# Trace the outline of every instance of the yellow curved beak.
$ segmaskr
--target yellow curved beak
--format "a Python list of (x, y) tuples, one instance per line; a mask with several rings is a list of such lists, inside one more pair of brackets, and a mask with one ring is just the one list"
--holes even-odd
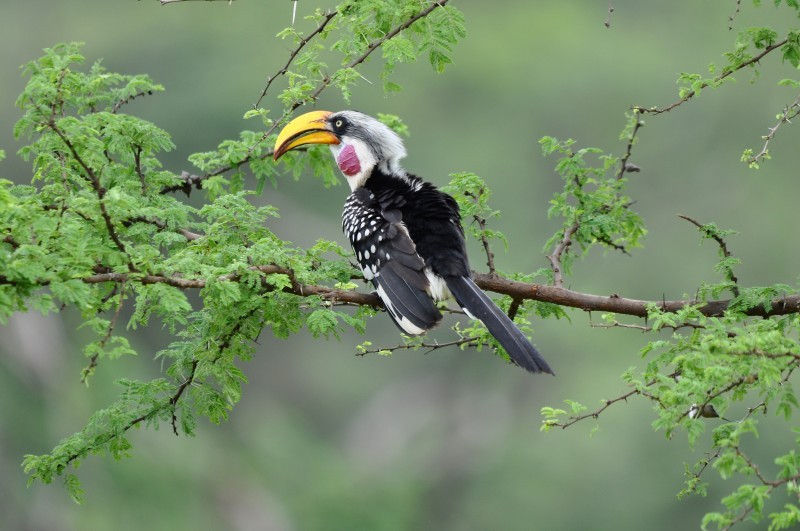
[(326, 119), (332, 113), (328, 111), (314, 111), (304, 114), (292, 120), (282, 129), (277, 138), (274, 150), (274, 160), (278, 160), (284, 154), (290, 150), (303, 145), (312, 144), (338, 144), (339, 140), (334, 134), (325, 128)]

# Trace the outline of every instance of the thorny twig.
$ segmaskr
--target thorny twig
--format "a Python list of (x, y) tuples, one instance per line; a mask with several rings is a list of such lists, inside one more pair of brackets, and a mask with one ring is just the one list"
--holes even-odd
[(86, 384), (88, 376), (91, 376), (98, 364), (98, 360), (100, 353), (111, 337), (117, 321), (121, 312), (125, 298), (125, 284), (124, 282), (114, 287), (111, 296), (118, 292), (119, 298), (115, 312), (107, 328), (106, 333), (98, 345), (98, 351), (93, 354), (88, 365), (81, 372), (81, 383)]
[(572, 243), (572, 237), (581, 225), (577, 222), (570, 227), (564, 230), (563, 235), (551, 254), (547, 256), (547, 257), (551, 264), (553, 275), (554, 286), (559, 287), (563, 287), (563, 268), (561, 260), (564, 253)]
[[(496, 273), (494, 261), (494, 254), (491, 248), (489, 240), (486, 233), (486, 218), (480, 215), (476, 214), (473, 217), (474, 221), (478, 224), (480, 232), (480, 237), (487, 259), (488, 274), (493, 275)], [(482, 188), (476, 196), (471, 193), (465, 191), (465, 195), (471, 198), (478, 205), (480, 196), (484, 195), (484, 191)]]
[[(732, 255), (728, 248), (726, 243), (722, 237), (708, 228), (707, 226), (702, 224), (690, 217), (679, 213), (678, 217), (687, 221), (696, 226), (704, 234), (708, 237), (713, 239), (717, 243), (724, 258), (730, 258)], [(738, 285), (738, 279), (731, 266), (727, 265), (725, 267), (725, 272), (726, 280), (730, 281), (733, 285), (731, 290), (735, 297), (739, 297), (740, 293)]]
[(290, 67), (301, 50), (314, 38), (319, 34), (323, 32), (327, 25), (338, 15), (338, 11), (329, 11), (323, 14), (323, 18), (317, 28), (307, 36), (299, 38), (299, 44), (291, 52), (288, 61), (273, 75), (268, 77), (267, 82), (258, 99), (252, 107), (258, 108), (262, 100), (266, 95), (273, 82), (280, 77), (288, 73)]
[(636, 120), (634, 127), (627, 139), (628, 141), (625, 154), (620, 161), (620, 166), (616, 178), (618, 180), (622, 179), (626, 172), (636, 172), (640, 171), (639, 167), (629, 163), (629, 160), (632, 154), (632, 150), (636, 139), (637, 134), (640, 128), (643, 127), (644, 123), (639, 117), (639, 113), (635, 108), (634, 111)]
[(765, 141), (760, 152), (752, 156), (745, 161), (749, 165), (757, 164), (761, 160), (769, 157), (769, 144), (774, 138), (778, 130), (782, 125), (791, 123), (791, 120), (800, 114), (800, 95), (790, 104), (787, 105), (779, 116), (779, 120), (774, 126), (769, 128), (769, 133), (761, 138)]
[[(759, 54), (746, 61), (732, 68), (727, 68), (718, 76), (714, 79), (713, 83), (719, 82), (730, 76), (734, 73), (746, 67), (756, 64), (767, 55), (773, 51), (780, 48), (788, 42), (786, 38), (767, 47)], [(638, 106), (634, 108), (637, 112), (644, 114), (659, 114), (670, 111), (686, 102), (696, 96), (699, 90), (709, 87), (711, 83), (703, 82), (697, 90), (692, 90), (685, 94), (682, 98), (675, 102), (664, 107), (644, 107)]]
[(384, 347), (380, 348), (359, 350), (357, 356), (363, 356), (369, 354), (380, 354), (388, 352), (393, 352), (399, 350), (410, 350), (427, 349), (423, 354), (428, 354), (436, 350), (452, 346), (458, 346), (473, 343), (478, 339), (474, 337), (464, 337), (456, 340), (440, 343), (434, 340), (434, 343), (416, 343), (402, 344), (391, 347)]
[(735, 10), (728, 18), (729, 25), (727, 26), (730, 32), (733, 28), (733, 23), (736, 17), (739, 15), (741, 6), (741, 0), (736, 0), (736, 5)]

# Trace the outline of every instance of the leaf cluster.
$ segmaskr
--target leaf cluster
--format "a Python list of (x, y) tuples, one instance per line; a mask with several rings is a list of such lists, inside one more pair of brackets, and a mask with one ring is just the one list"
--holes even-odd
[[(562, 228), (546, 242), (545, 251), (558, 247), (560, 242), (565, 246), (560, 258), (561, 270), (569, 276), (575, 258), (583, 255), (596, 245), (626, 253), (639, 246), (647, 231), (641, 217), (631, 209), (633, 202), (624, 192), (628, 180), (619, 169), (622, 158), (606, 154), (597, 148), (585, 148), (575, 149), (575, 140), (561, 141), (552, 137), (543, 137), (540, 142), (544, 155), (558, 155), (555, 169), (563, 181), (563, 189), (551, 199), (548, 216), (562, 218)], [(632, 135), (630, 125), (623, 134)], [(630, 122), (639, 119), (635, 112)]]
[[(199, 210), (161, 191), (180, 177), (162, 169), (158, 154), (173, 147), (169, 135), (154, 124), (121, 112), (131, 95), (160, 89), (144, 76), (107, 75), (98, 62), (83, 72), (79, 44), (46, 49), (45, 56), (24, 68), (30, 80), (19, 101), (24, 114), (14, 132), (31, 140), (19, 153), (33, 164), (36, 186), (14, 186), (5, 180), (0, 185), (0, 317), (4, 322), (12, 312), (34, 309), (46, 314), (71, 305), (82, 312), (85, 327), (97, 336), (83, 350), (90, 363), (83, 375), (88, 384), (100, 361), (136, 353), (116, 324), (123, 306), (131, 307), (127, 328), (147, 326), (154, 317), (181, 339), (156, 355), (165, 362), (165, 377), (149, 382), (123, 380), (120, 401), (94, 415), (82, 431), (62, 441), (47, 455), (26, 457), (25, 468), (30, 478), (47, 482), (65, 473), (67, 487), (79, 498), (79, 484), (66, 470), (90, 454), (106, 452), (117, 458), (127, 455), (126, 431), (135, 426), (171, 423), (175, 431), (192, 434), (198, 415), (219, 423), (239, 399), (245, 378), (236, 361), (252, 357), (253, 341), (265, 327), (278, 337), (287, 337), (306, 327), (317, 337), (337, 336), (344, 327), (364, 331), (364, 312), (341, 313), (320, 297), (300, 297), (292, 293), (295, 286), (349, 282), (353, 272), (345, 251), (333, 242), (321, 240), (309, 249), (296, 248), (267, 228), (278, 213), (273, 207), (255, 207), (235, 184), (206, 182), (211, 200)], [(200, 307), (191, 302), (184, 291), (199, 287)]]
[[(294, 27), (288, 27), (278, 34), (279, 38), (292, 40), (295, 45), (303, 44), (303, 49), (284, 74), (289, 86), (277, 96), (286, 108), (316, 100), (315, 92), (320, 84), (331, 84), (339, 88), (345, 101), (350, 102), (353, 86), (364, 78), (357, 68), (377, 47), (381, 49), (382, 69), (380, 77), (384, 93), (398, 92), (402, 87), (392, 78), (398, 64), (415, 62), (419, 56), (426, 55), (432, 67), (439, 73), (452, 62), (451, 53), (455, 44), (466, 35), (463, 18), (459, 11), (443, 2), (408, 0), (347, 0), (337, 6), (335, 14), (319, 10), (306, 18), (320, 26), (325, 25), (319, 39), (309, 42), (306, 34)], [(339, 64), (333, 74), (327, 75), (331, 59)], [(437, 8), (424, 17), (415, 18), (432, 7)], [(403, 26), (403, 31), (395, 32)]]

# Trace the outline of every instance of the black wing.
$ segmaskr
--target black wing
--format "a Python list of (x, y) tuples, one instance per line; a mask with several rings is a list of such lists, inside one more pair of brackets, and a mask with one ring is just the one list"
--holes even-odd
[(418, 253), (403, 223), (400, 210), (383, 200), (379, 203), (372, 192), (364, 188), (359, 188), (347, 200), (343, 214), (343, 229), (352, 246), (366, 279), (371, 280), (396, 325), (408, 335), (422, 334), (439, 323), (442, 317), (428, 293), (429, 282), (425, 272), (425, 263)]

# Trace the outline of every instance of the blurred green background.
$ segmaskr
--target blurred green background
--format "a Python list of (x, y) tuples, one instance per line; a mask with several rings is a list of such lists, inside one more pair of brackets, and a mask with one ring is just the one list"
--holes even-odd
[[(284, 342), (262, 335), (255, 360), (243, 365), (249, 380), (240, 403), (221, 427), (200, 423), (196, 438), (176, 438), (169, 428), (131, 433), (134, 457), (120, 462), (93, 456), (78, 470), (89, 500), (76, 506), (59, 484), (27, 486), (19, 464), (26, 453), (46, 453), (60, 438), (80, 429), (88, 416), (117, 397), (113, 380), (123, 375), (148, 378), (160, 370), (152, 355), (170, 339), (158, 326), (129, 333), (141, 356), (102, 364), (88, 389), (81, 386), (80, 316), (68, 310), (59, 315), (20, 314), (0, 330), (0, 528), (12, 530), (167, 529), (298, 530), (668, 529), (695, 528), (706, 511), (721, 509), (719, 498), (737, 487), (708, 473), (709, 496), (677, 500), (685, 469), (711, 448), (708, 435), (690, 451), (681, 433), (671, 441), (651, 429), (651, 405), (639, 399), (604, 412), (599, 432), (591, 420), (564, 431), (541, 434), (539, 408), (571, 398), (595, 407), (627, 390), (618, 375), (641, 361), (638, 351), (649, 338), (630, 330), (592, 328), (590, 315), (574, 310), (569, 321), (535, 323), (535, 342), (556, 370), (557, 378), (530, 376), (484, 351), (401, 352), (391, 357), (355, 357), (355, 346), (366, 339), (377, 345), (397, 345), (399, 335), (387, 317), (372, 321), (365, 337), (346, 336), (340, 341), (314, 341), (305, 333)], [(624, 144), (617, 139), (631, 105), (664, 105), (677, 100), (676, 76), (681, 71), (702, 72), (732, 46), (737, 28), (770, 23), (780, 30), (794, 22), (770, 6), (755, 10), (746, 1), (730, 32), (727, 21), (738, 3), (686, 0), (667, 2), (616, 1), (607, 29), (608, 3), (594, 0), (555, 2), (454, 0), (465, 15), (468, 32), (444, 74), (436, 74), (423, 62), (399, 67), (395, 78), (405, 90), (389, 97), (382, 96), (375, 63), (354, 93), (352, 107), (370, 113), (399, 114), (411, 129), (406, 167), (438, 184), (447, 184), (449, 173), (467, 170), (480, 174), (494, 191), (493, 204), (504, 213), (493, 225), (509, 237), (510, 253), (495, 249), (500, 270), (531, 270), (548, 265), (541, 247), (559, 223), (546, 217), (549, 197), (560, 187), (553, 160), (543, 159), (536, 140), (548, 134), (622, 155)], [(715, 278), (716, 247), (701, 240), (679, 213), (742, 232), (728, 243), (743, 262), (736, 271), (743, 284), (795, 283), (800, 248), (793, 239), (797, 205), (798, 132), (790, 125), (781, 130), (771, 146), (775, 158), (755, 173), (739, 161), (743, 148), (761, 149), (761, 136), (796, 94), (775, 82), (793, 73), (775, 57), (767, 58), (759, 82), (750, 84), (752, 72), (740, 72), (736, 81), (659, 117), (648, 117), (631, 161), (643, 169), (631, 177), (630, 193), (650, 229), (644, 248), (628, 255), (594, 252), (576, 266), (569, 284), (575, 290), (653, 300), (680, 298)], [(31, 169), (14, 155), (20, 145), (10, 133), (19, 113), (13, 104), (24, 83), (17, 68), (57, 42), (83, 40), (89, 63), (100, 57), (111, 72), (146, 73), (167, 87), (167, 92), (132, 102), (125, 110), (153, 121), (172, 134), (178, 148), (163, 159), (167, 169), (193, 171), (186, 158), (258, 124), (240, 119), (287, 57), (290, 44), (273, 38), (292, 19), (290, 1), (189, 2), (161, 7), (156, 0), (0, 1), (0, 148), (8, 152), (0, 176), (28, 183)], [(271, 227), (277, 234), (302, 246), (322, 237), (342, 241), (339, 220), (346, 187), (324, 190), (315, 179), (285, 180), (253, 201), (275, 204), (283, 214)], [(765, 456), (791, 446), (790, 436), (769, 436), (770, 414), (753, 449)], [(318, 108), (337, 110), (345, 105), (334, 88), (326, 92)], [(485, 269), (480, 249), (473, 245), (474, 268)], [(299, 0), (298, 18), (318, 4)], [(740, 418), (749, 403), (726, 416)], [(445, 325), (435, 337), (453, 337)], [(261, 104), (277, 109), (269, 97)]]

